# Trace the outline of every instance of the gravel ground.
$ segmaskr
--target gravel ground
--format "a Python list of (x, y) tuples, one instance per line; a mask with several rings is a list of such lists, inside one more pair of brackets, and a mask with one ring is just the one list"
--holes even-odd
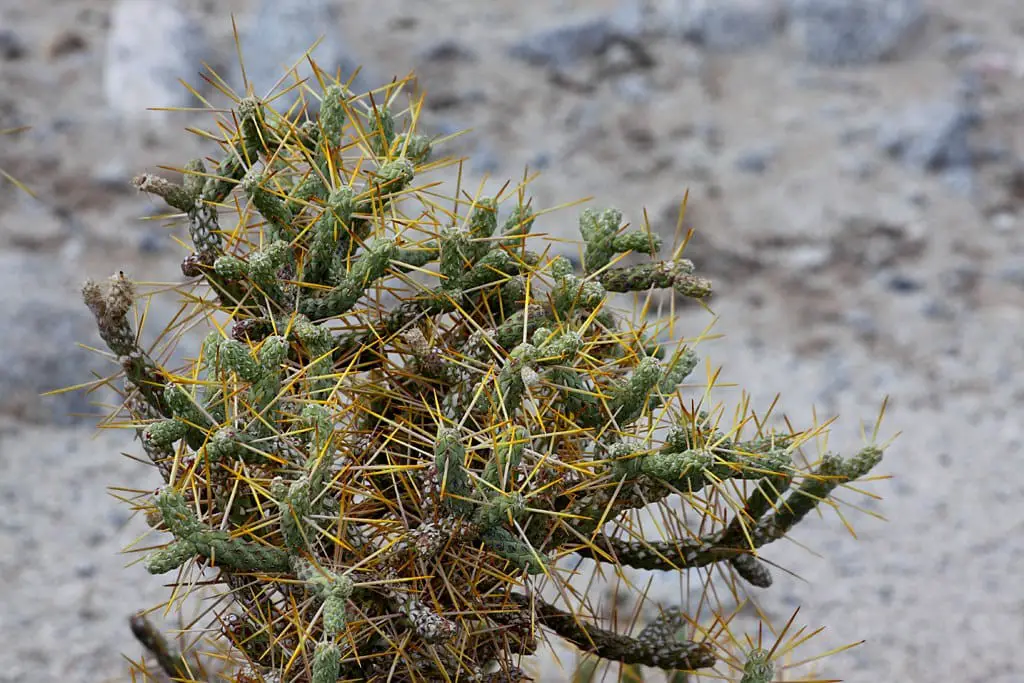
[[(521, 177), (525, 164), (544, 173), (534, 184), (535, 204), (548, 207), (588, 195), (670, 235), (683, 192), (690, 191), (686, 224), (697, 232), (686, 254), (715, 282), (716, 339), (703, 351), (764, 410), (781, 391), (781, 408), (799, 424), (838, 414), (829, 447), (849, 454), (888, 395), (884, 434), (901, 433), (880, 469), (892, 478), (871, 484), (873, 516), (854, 513), (855, 539), (834, 514), (801, 524), (792, 543), (770, 547), (764, 555), (788, 569), (759, 599), (767, 615), (784, 620), (798, 604), (804, 623), (827, 626), (814, 648), (867, 642), (822, 664), (824, 675), (857, 683), (955, 678), (966, 683), (1019, 681), (1024, 665), (1024, 592), (1014, 577), (1024, 549), (1021, 467), (1024, 342), (1024, 5), (1008, 0), (908, 1), (593, 0), (294, 2), (301, 15), (275, 17), (271, 2), (40, 1), (0, 4), (0, 129), (32, 124), (32, 130), (0, 139), (0, 167), (30, 185), (39, 200), (0, 186), (0, 309), (5, 315), (0, 365), (0, 681), (126, 681), (124, 656), (139, 656), (126, 625), (127, 615), (164, 599), (161, 584), (120, 552), (145, 528), (116, 499), (118, 489), (150, 488), (158, 482), (152, 470), (118, 452), (140, 453), (125, 430), (96, 434), (88, 418), (69, 416), (95, 410), (82, 395), (40, 399), (38, 393), (111, 371), (108, 361), (75, 347), (99, 345), (76, 291), (86, 277), (101, 278), (119, 269), (151, 282), (178, 278), (174, 229), (151, 217), (160, 207), (129, 188), (132, 174), (185, 163), (199, 147), (183, 131), (190, 114), (143, 111), (146, 106), (189, 105), (177, 77), (197, 84), (200, 59), (229, 75), (234, 60), (231, 12), (254, 59), (250, 79), (269, 89), (281, 54), (335, 26), (323, 49), (331, 62), (363, 65), (370, 84), (415, 69), (428, 95), (425, 124), (436, 132), (472, 127), (450, 150), (468, 156), (470, 176)], [(543, 229), (567, 236), (575, 223), (567, 211)], [(538, 663), (538, 681), (564, 680), (557, 667)], [(692, 334), (704, 328), (707, 316), (693, 314)]]

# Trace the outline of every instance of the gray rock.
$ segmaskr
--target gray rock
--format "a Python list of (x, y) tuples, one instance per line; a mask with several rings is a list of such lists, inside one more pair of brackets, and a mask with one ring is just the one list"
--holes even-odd
[(950, 168), (971, 167), (972, 155), (969, 139), (970, 132), (978, 122), (978, 116), (973, 107), (962, 101), (941, 101), (912, 107), (879, 127), (878, 138), (879, 146), (889, 155), (916, 169), (935, 171)]
[(195, 86), (208, 52), (202, 26), (187, 14), (180, 0), (120, 0), (112, 11), (106, 49), (103, 79), (103, 89), (108, 106), (120, 115), (130, 118), (157, 121), (166, 120), (172, 113), (146, 110), (151, 107), (182, 107), (199, 105), (192, 94), (180, 83), (179, 78)]
[(544, 66), (556, 69), (564, 69), (584, 60), (597, 57), (614, 44), (631, 38), (625, 26), (613, 17), (601, 16), (592, 16), (581, 18), (522, 38), (509, 47), (508, 53), (513, 57), (535, 66)]
[[(294, 67), (299, 78), (312, 80), (311, 87), (318, 88), (305, 53), (322, 38), (310, 55), (320, 70), (332, 75), (340, 69), (342, 82), (347, 82), (356, 69), (360, 68), (359, 75), (352, 84), (353, 92), (362, 93), (381, 84), (372, 81), (372, 76), (348, 46), (343, 33), (344, 26), (333, 3), (328, 0), (262, 0), (254, 16), (248, 24), (242, 42), (242, 54), (246, 78), (257, 96), (265, 97), (279, 94), (295, 85), (295, 76), (287, 74)], [(272, 106), (279, 111), (285, 111), (300, 95), (294, 89), (286, 96), (275, 99)], [(318, 101), (312, 97), (306, 97), (309, 112), (318, 110)], [(236, 89), (244, 88), (240, 72), (236, 72), (234, 80)]]
[(923, 25), (926, 15), (922, 0), (788, 0), (790, 31), (809, 62), (827, 66), (840, 66), (872, 63), (894, 57), (911, 39)]
[(780, 3), (774, 0), (695, 0), (686, 7), (680, 9), (682, 16), (676, 18), (682, 22), (682, 36), (712, 51), (729, 52), (760, 47), (773, 40), (782, 24), (783, 15)]
[(977, 52), (984, 46), (982, 40), (975, 34), (964, 32), (958, 32), (951, 35), (946, 39), (945, 50), (948, 56), (955, 59), (968, 56)]

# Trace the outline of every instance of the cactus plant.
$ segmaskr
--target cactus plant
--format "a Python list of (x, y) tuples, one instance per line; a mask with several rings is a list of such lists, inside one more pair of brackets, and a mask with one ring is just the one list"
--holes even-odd
[[(8, 182), (15, 186), (19, 190), (31, 196), (34, 196), (28, 187), (4, 169), (0, 167), (0, 176)], [(10, 128), (0, 130), (0, 135), (11, 135), (20, 133), (29, 130), (30, 126), (20, 126), (22, 127)]]
[[(186, 163), (181, 182), (148, 174), (135, 179), (138, 189), (162, 198), (187, 223), (192, 245), (182, 265), (190, 316), (160, 331), (162, 342), (181, 340), (198, 324), (209, 330), (194, 358), (181, 368), (166, 368), (143, 342), (131, 308), (144, 294), (124, 273), (82, 289), (104, 341), (119, 362), (124, 391), (117, 415), (128, 420), (164, 484), (132, 501), (162, 539), (144, 552), (147, 571), (170, 577), (179, 598), (204, 580), (224, 588), (208, 614), (230, 664), (215, 675), (167, 648), (137, 615), (133, 627), (174, 680), (293, 681), (528, 681), (522, 662), (550, 637), (560, 637), (593, 659), (626, 666), (625, 680), (638, 680), (643, 666), (671, 672), (674, 681), (729, 661), (745, 682), (770, 680), (766, 650), (739, 651), (724, 624), (695, 624), (679, 606), (663, 605), (659, 616), (634, 634), (601, 621), (567, 565), (582, 558), (622, 579), (627, 569), (685, 573), (717, 565), (758, 587), (772, 582), (757, 549), (783, 537), (838, 487), (867, 476), (885, 447), (872, 442), (850, 459), (830, 454), (805, 464), (796, 455), (821, 429), (774, 431), (748, 410), (730, 422), (708, 397), (690, 395), (701, 382), (695, 339), (675, 339), (676, 315), (636, 322), (615, 303), (617, 294), (667, 292), (683, 300), (704, 300), (712, 290), (678, 248), (660, 260), (661, 239), (646, 227), (630, 228), (617, 209), (583, 209), (578, 215), (582, 266), (550, 252), (536, 225), (567, 219), (532, 207), (525, 183), (489, 197), (442, 189), (419, 179), (456, 162), (437, 156), (438, 141), (416, 132), (420, 100), (401, 105), (404, 80), (362, 96), (328, 80), (314, 118), (279, 112), (250, 93), (222, 122), (221, 158)], [(642, 510), (657, 510), (668, 523), (656, 540), (637, 521)], [(196, 633), (211, 634), (210, 623), (196, 623)]]

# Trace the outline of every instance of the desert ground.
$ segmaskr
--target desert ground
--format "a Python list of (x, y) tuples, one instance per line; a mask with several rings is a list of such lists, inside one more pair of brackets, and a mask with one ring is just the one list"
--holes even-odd
[[(714, 285), (715, 338), (699, 350), (761, 410), (773, 403), (798, 425), (837, 416), (828, 446), (841, 454), (856, 451), (888, 396), (883, 435), (895, 435), (863, 512), (847, 511), (855, 537), (835, 513), (808, 520), (764, 555), (788, 570), (757, 598), (768, 615), (783, 620), (799, 605), (802, 622), (827, 629), (815, 639), (815, 651), (866, 641), (821, 663), (822, 675), (855, 683), (954, 679), (968, 683), (1010, 683), (1024, 676), (1024, 589), (1018, 579), (1024, 549), (1024, 166), (1024, 4), (1010, 0), (506, 0), (330, 1), (196, 0), (0, 1), (0, 129), (31, 128), (0, 137), (0, 167), (32, 191), (34, 198), (6, 181), (0, 189), (0, 433), (0, 681), (77, 683), (127, 680), (127, 660), (142, 652), (127, 628), (128, 614), (163, 600), (164, 585), (122, 552), (146, 527), (117, 500), (117, 489), (149, 489), (159, 482), (154, 470), (121, 454), (142, 454), (130, 430), (95, 430), (102, 395), (42, 393), (112, 371), (79, 293), (82, 282), (121, 270), (142, 281), (180, 280), (180, 226), (152, 218), (164, 209), (131, 186), (132, 175), (180, 166), (205, 148), (184, 127), (212, 119), (202, 112), (146, 110), (197, 105), (177, 78), (193, 84), (217, 106), (219, 94), (200, 79), (203, 61), (237, 85), (233, 17), (252, 84), (261, 95), (323, 33), (316, 60), (359, 73), (370, 88), (414, 70), (426, 95), (423, 125), (439, 134), (468, 129), (447, 151), (466, 158), (467, 178), (498, 183), (540, 170), (531, 186), (536, 206), (553, 206), (590, 196), (594, 206), (614, 206), (672, 239), (681, 202), (688, 192), (684, 227), (695, 231), (685, 254)], [(545, 232), (572, 239), (575, 208), (546, 216)], [(695, 307), (682, 318), (698, 335), (712, 317)], [(551, 662), (537, 664), (538, 681), (567, 680)], [(174, 315), (173, 300), (150, 310), (155, 319)]]

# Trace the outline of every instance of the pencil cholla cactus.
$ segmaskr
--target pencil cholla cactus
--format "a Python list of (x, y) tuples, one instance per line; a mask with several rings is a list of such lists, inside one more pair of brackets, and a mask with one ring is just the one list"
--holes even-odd
[[(323, 89), (316, 119), (280, 114), (253, 96), (241, 99), (224, 122), (221, 160), (188, 162), (181, 184), (150, 174), (136, 179), (137, 188), (160, 197), (187, 222), (193, 246), (182, 265), (192, 312), (161, 333), (164, 343), (203, 322), (209, 331), (194, 362), (173, 371), (157, 362), (132, 321), (137, 286), (122, 274), (83, 289), (103, 339), (120, 362), (125, 386), (122, 407), (165, 485), (135, 501), (162, 540), (144, 558), (148, 571), (171, 577), (181, 595), (206, 571), (231, 598), (211, 608), (217, 636), (229, 645), (229, 681), (527, 681), (522, 659), (556, 635), (593, 657), (628, 666), (734, 675), (718, 661), (748, 661), (743, 681), (769, 680), (771, 663), (764, 649), (737, 650), (722, 623), (700, 625), (678, 606), (660, 605), (659, 615), (634, 634), (610, 626), (576, 585), (568, 564), (583, 557), (619, 576), (633, 569), (684, 572), (717, 565), (759, 587), (772, 580), (756, 549), (781, 538), (838, 486), (864, 476), (881, 459), (882, 448), (871, 444), (848, 460), (831, 454), (805, 465), (794, 454), (818, 430), (773, 432), (745, 417), (724, 425), (720, 410), (688, 396), (685, 383), (699, 365), (694, 344), (665, 341), (675, 319), (634, 324), (613, 306), (613, 294), (672, 290), (679, 296), (703, 300), (712, 288), (677, 251), (660, 261), (661, 240), (647, 229), (628, 227), (617, 209), (585, 209), (578, 214), (583, 269), (562, 256), (550, 257), (535, 225), (568, 218), (536, 212), (522, 186), (498, 197), (444, 192), (418, 179), (453, 162), (435, 159), (437, 142), (415, 132), (419, 104), (399, 105), (403, 81), (359, 98), (335, 81)], [(141, 638), (175, 680), (212, 680), (212, 674), (149, 634)], [(636, 513), (659, 508), (671, 537), (645, 538)], [(622, 265), (630, 252), (647, 256), (640, 265)]]

